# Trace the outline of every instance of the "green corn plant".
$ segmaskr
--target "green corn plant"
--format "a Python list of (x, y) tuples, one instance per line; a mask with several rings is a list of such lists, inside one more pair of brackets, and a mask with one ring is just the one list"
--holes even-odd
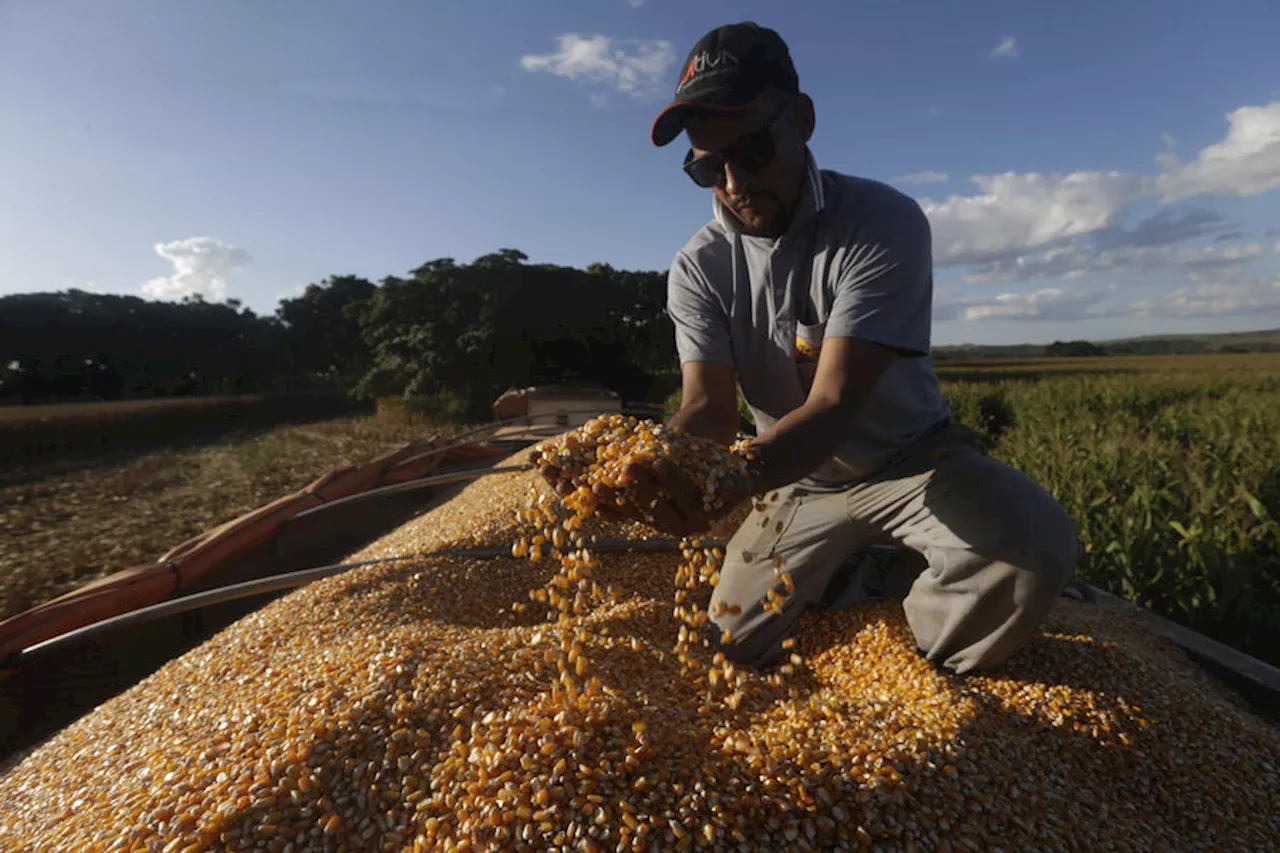
[(944, 391), (957, 418), (988, 436), (995, 456), (1022, 470), (1046, 486), (1075, 519), (1086, 551), (1078, 572), (1086, 580), (1213, 637), (1275, 663), (1280, 663), (1280, 412), (1280, 355), (1093, 359), (1086, 375), (1062, 368), (1052, 359), (1029, 361), (1017, 369), (1001, 364), (998, 377), (984, 382), (981, 369), (965, 366), (963, 381), (949, 381), (943, 368)]

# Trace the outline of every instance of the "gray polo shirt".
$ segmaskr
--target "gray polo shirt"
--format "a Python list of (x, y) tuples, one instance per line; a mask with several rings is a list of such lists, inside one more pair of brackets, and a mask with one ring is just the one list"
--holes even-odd
[(732, 367), (761, 434), (806, 400), (818, 352), (824, 338), (853, 337), (871, 340), (905, 352), (883, 375), (863, 409), (848, 425), (848, 439), (832, 458), (802, 482), (812, 488), (838, 488), (875, 472), (902, 446), (950, 414), (929, 356), (932, 297), (931, 231), (926, 217), (916, 201), (883, 183), (819, 169), (810, 154), (803, 194), (787, 233), (776, 239), (741, 234), (734, 216), (713, 200), (714, 216), (675, 257), (668, 275), (668, 311), (674, 323), (680, 362), (711, 362)]

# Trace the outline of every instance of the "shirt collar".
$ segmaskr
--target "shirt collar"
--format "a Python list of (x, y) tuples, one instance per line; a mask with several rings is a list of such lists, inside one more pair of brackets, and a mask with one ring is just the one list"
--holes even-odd
[[(825, 208), (825, 195), (821, 173), (811, 152), (806, 147), (806, 173), (796, 212), (788, 228), (788, 234)], [(727, 231), (739, 234), (740, 224), (734, 215), (726, 210), (714, 193), (712, 199), (714, 219)]]

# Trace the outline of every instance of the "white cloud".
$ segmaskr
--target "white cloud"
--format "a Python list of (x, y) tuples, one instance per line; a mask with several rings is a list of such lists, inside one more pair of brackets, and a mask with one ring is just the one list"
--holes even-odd
[(1225, 138), (1200, 150), (1195, 160), (1184, 165), (1179, 164), (1176, 157), (1162, 156), (1158, 160), (1164, 172), (1157, 180), (1156, 187), (1166, 202), (1197, 195), (1251, 196), (1280, 187), (1280, 100), (1266, 105), (1239, 107), (1226, 115), (1229, 127)]
[(1171, 317), (1217, 317), (1247, 314), (1268, 315), (1280, 315), (1280, 276), (1269, 280), (1222, 281), (1194, 284), (1178, 288), (1153, 299), (1134, 302), (1130, 307), (1130, 313), (1142, 317), (1156, 316)]
[(1162, 204), (1194, 196), (1251, 195), (1280, 187), (1280, 103), (1241, 107), (1228, 114), (1229, 127), (1225, 138), (1202, 149), (1193, 162), (1182, 164), (1173, 150), (1176, 140), (1168, 133), (1161, 135), (1167, 150), (1157, 156), (1160, 173), (1150, 176), (1118, 171), (1078, 171), (1065, 174), (1015, 173), (976, 175), (969, 178), (981, 191), (974, 195), (953, 195), (943, 200), (919, 199), (933, 227), (936, 265), (980, 266), (969, 278), (974, 282), (1007, 282), (1059, 275), (1079, 275), (1131, 266), (1146, 267), (1184, 264), (1186, 257), (1160, 252), (1133, 252), (1132, 247), (1154, 246), (1225, 232), (1234, 227), (1209, 211), (1174, 212), (1162, 211), (1129, 231), (1122, 227), (1134, 202), (1154, 197)]
[(1005, 36), (996, 48), (990, 51), (989, 58), (993, 60), (1001, 58), (1012, 58), (1020, 55), (1020, 50), (1017, 44), (1015, 36)]
[(1059, 288), (1047, 288), (1028, 293), (1007, 293), (983, 300), (967, 300), (962, 303), (957, 315), (959, 319), (972, 320), (995, 319), (1039, 320), (1065, 320), (1082, 319), (1091, 316), (1087, 309), (1103, 298), (1103, 294), (1090, 291)]
[(1179, 161), (1176, 151), (1176, 138), (1167, 131), (1162, 133), (1161, 138), (1165, 145), (1165, 150), (1156, 154), (1154, 158), (1158, 168), (1162, 171), (1170, 171), (1178, 167)]
[(226, 285), (229, 275), (249, 262), (250, 256), (246, 251), (211, 237), (191, 237), (185, 239), (156, 244), (154, 248), (157, 254), (173, 264), (173, 272), (168, 276), (152, 278), (140, 287), (144, 294), (157, 299), (172, 300), (191, 295), (198, 295), (215, 300), (226, 298)]
[(1148, 272), (1171, 268), (1224, 271), (1234, 267), (1246, 265), (1264, 254), (1265, 250), (1260, 242), (1237, 244), (1217, 244), (1200, 248), (1164, 246), (1120, 246), (1099, 251), (1094, 244), (1071, 245), (1051, 248), (1041, 252), (993, 262), (963, 276), (962, 280), (969, 284), (1000, 284), (1056, 278), (1071, 280), (1104, 273), (1111, 274), (1133, 270)]
[(948, 172), (940, 171), (924, 171), (900, 176), (892, 179), (893, 182), (917, 184), (921, 185), (926, 184), (946, 182), (949, 178)]
[[(1202, 208), (1163, 208), (1130, 229), (1118, 228), (1106, 229), (1093, 235), (1099, 248), (1122, 246), (1162, 246), (1223, 232), (1235, 226), (1216, 213)], [(1236, 238), (1242, 235), (1236, 232)]]
[(558, 50), (552, 54), (523, 56), (520, 65), (529, 72), (542, 72), (601, 85), (640, 98), (662, 95), (665, 91), (664, 78), (677, 61), (674, 45), (667, 40), (616, 40), (603, 35), (585, 36), (571, 33), (557, 36)]
[(1211, 264), (1221, 261), (1234, 263), (1249, 260), (1253, 260), (1262, 256), (1265, 250), (1261, 243), (1253, 242), (1222, 246), (1207, 246), (1199, 250), (1187, 249), (1179, 251), (1179, 263), (1192, 265)]
[(1076, 172), (1068, 174), (1012, 173), (972, 176), (972, 180), (983, 192), (974, 196), (953, 195), (941, 203), (925, 199), (920, 202), (933, 228), (936, 263), (940, 266), (981, 263), (1005, 257), (1012, 253), (1117, 225), (1133, 203), (1146, 192), (1147, 180), (1133, 173), (1113, 172)]

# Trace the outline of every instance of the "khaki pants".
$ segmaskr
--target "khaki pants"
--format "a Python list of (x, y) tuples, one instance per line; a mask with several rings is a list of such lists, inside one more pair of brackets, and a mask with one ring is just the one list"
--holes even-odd
[[(712, 597), (712, 614), (720, 602), (741, 612), (712, 618), (717, 628), (731, 632), (731, 641), (720, 648), (734, 662), (764, 668), (780, 662), (783, 640), (794, 632), (799, 615), (807, 609), (846, 606), (868, 597), (855, 583), (833, 599), (827, 586), (854, 554), (873, 545), (896, 545), (922, 557), (912, 568), (908, 560), (882, 581), (884, 595), (903, 598), (904, 612), (920, 649), (930, 661), (958, 673), (1000, 665), (1034, 631), (1073, 576), (1081, 550), (1072, 521), (1051, 495), (1031, 478), (980, 451), (973, 432), (957, 423), (911, 445), (880, 473), (839, 493), (816, 493), (794, 486), (781, 490), (774, 501), (766, 494), (764, 510), (753, 511), (728, 544), (719, 582)], [(795, 588), (778, 613), (760, 606), (770, 588), (786, 596), (783, 582), (775, 573), (775, 557), (782, 557), (782, 571), (790, 573)]]

